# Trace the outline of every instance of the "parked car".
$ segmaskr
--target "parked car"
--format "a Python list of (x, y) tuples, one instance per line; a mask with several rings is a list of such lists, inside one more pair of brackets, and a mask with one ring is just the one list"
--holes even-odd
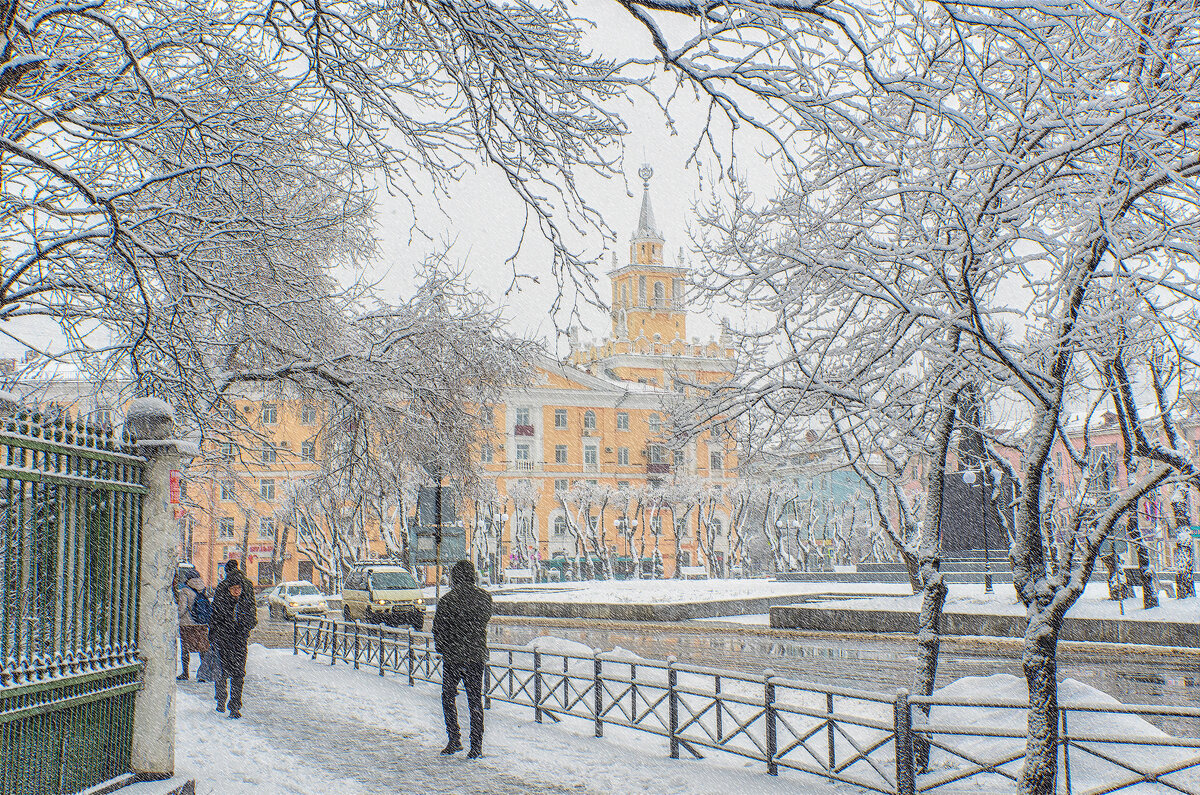
[(311, 614), (322, 615), (328, 611), (328, 604), (324, 595), (311, 583), (304, 581), (292, 581), (279, 584), (266, 591), (269, 614), (272, 619), (293, 619), (300, 614)]
[(346, 577), (343, 589), (343, 614), (346, 620), (357, 620), (394, 625), (406, 624), (419, 631), (423, 628), (425, 615), (425, 603), (422, 591), (413, 573), (403, 565), (378, 562), (361, 562), (352, 565)]

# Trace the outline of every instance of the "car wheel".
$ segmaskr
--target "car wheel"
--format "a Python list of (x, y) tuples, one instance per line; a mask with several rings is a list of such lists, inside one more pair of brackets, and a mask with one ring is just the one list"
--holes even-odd
[(268, 606), (269, 616), (271, 620), (279, 620), (278, 612), (275, 605), (272, 604)]

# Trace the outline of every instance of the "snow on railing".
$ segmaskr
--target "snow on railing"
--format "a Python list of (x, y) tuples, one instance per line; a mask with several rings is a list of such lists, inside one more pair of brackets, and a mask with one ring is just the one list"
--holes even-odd
[[(484, 681), (485, 708), (495, 700), (532, 707), (536, 722), (574, 718), (592, 722), (596, 738), (610, 725), (666, 737), (672, 759), (682, 751), (701, 759), (705, 748), (763, 762), (770, 776), (783, 768), (876, 792), (913, 795), (965, 784), (991, 791), (1012, 791), (1024, 753), (1024, 703), (879, 693), (799, 681), (766, 673), (759, 675), (643, 658), (627, 651), (581, 653), (492, 644)], [(1200, 793), (1200, 739), (1173, 737), (1141, 719), (1184, 721), (1194, 736), (1200, 727), (1200, 708), (1063, 702), (1060, 744), (1065, 791), (1116, 792), (1150, 781), (1172, 792)], [(340, 662), (404, 676), (410, 686), (417, 681), (440, 682), (441, 664), (430, 634), (376, 625), (301, 617), (294, 623), (293, 650), (333, 664)], [(913, 742), (927, 742), (932, 750), (926, 770), (914, 770)], [(998, 710), (1010, 710), (1019, 720), (992, 720)], [(928, 717), (913, 705), (931, 708)], [(1100, 716), (1083, 723), (1081, 715)]]

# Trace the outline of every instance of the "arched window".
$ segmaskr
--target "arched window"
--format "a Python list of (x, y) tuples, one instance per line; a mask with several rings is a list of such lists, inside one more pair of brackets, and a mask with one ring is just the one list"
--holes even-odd
[(655, 281), (653, 291), (656, 304), (661, 306), (665, 299), (665, 289), (663, 283), (659, 281)]
[(589, 410), (585, 412), (584, 417), (583, 425), (585, 429), (590, 429), (594, 430), (596, 427), (596, 416), (595, 411)]
[(622, 283), (621, 288), (621, 302), (622, 306), (628, 307), (629, 303), (629, 294), (628, 283)]

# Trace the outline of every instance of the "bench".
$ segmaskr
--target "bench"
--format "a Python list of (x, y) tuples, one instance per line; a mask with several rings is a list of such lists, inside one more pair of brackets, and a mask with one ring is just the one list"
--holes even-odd
[(508, 568), (503, 570), (503, 580), (505, 583), (516, 582), (522, 582), (531, 583), (535, 580), (532, 568)]
[(702, 566), (681, 566), (680, 572), (683, 579), (707, 579), (707, 570)]

